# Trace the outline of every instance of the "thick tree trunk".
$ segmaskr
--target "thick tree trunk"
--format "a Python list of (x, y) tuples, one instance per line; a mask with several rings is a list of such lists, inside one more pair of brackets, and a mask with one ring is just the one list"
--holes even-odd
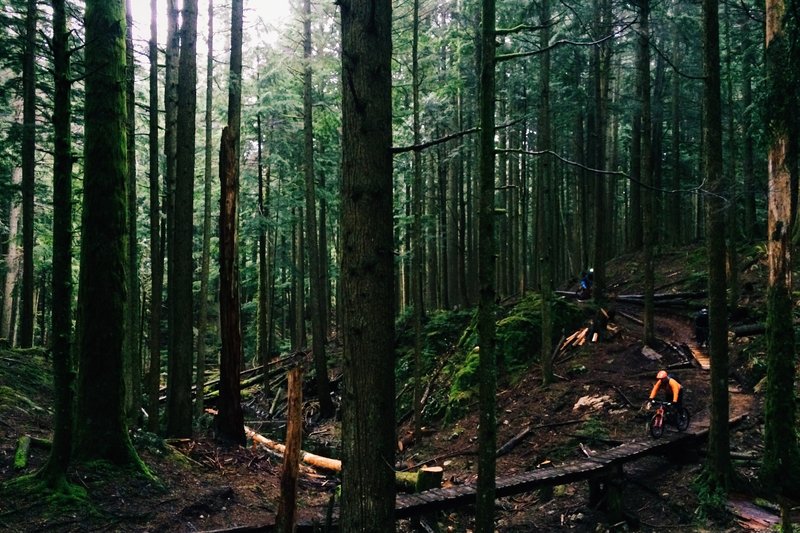
[(310, 275), (310, 294), (312, 333), (312, 348), (315, 372), (315, 379), (321, 418), (331, 418), (334, 414), (334, 408), (330, 393), (326, 350), (327, 336), (327, 319), (322, 299), (324, 291), (319, 249), (316, 210), (316, 194), (314, 164), (314, 145), (312, 95), (312, 70), (310, 65), (312, 48), (311, 37), (311, 0), (304, 0), (304, 57), (305, 61), (303, 99), (304, 117), (304, 155), (306, 235)]
[(125, 27), (123, 0), (91, 0), (86, 3), (85, 22), (86, 33), (85, 56), (86, 70), (84, 167), (78, 317), (76, 343), (80, 361), (76, 395), (75, 426), (73, 453), (79, 461), (104, 460), (118, 465), (143, 467), (130, 442), (125, 422), (123, 398), (123, 360), (124, 310), (126, 299), (125, 245), (127, 236), (126, 203), (126, 178)]
[(132, 24), (131, 0), (126, 0), (126, 92), (127, 118), (127, 149), (128, 173), (126, 202), (128, 213), (127, 266), (126, 276), (128, 289), (125, 316), (124, 362), (125, 400), (125, 409), (129, 424), (133, 425), (139, 416), (141, 400), (141, 376), (142, 368), (141, 353), (139, 349), (139, 332), (140, 296), (138, 262), (137, 219), (136, 154), (135, 123), (135, 66)]
[(479, 62), (479, 95), (480, 131), (479, 158), (478, 263), (479, 294), (478, 318), (479, 370), (480, 377), (479, 390), (480, 420), (478, 432), (478, 471), (476, 513), (476, 532), (481, 533), (490, 533), (494, 531), (495, 481), (496, 430), (496, 381), (495, 346), (496, 342), (495, 275), (495, 154), (494, 137), (495, 115), (495, 0), (481, 0), (481, 24)]
[(236, 150), (230, 128), (226, 127), (223, 131), (220, 152), (220, 172), (221, 188), (220, 211), (220, 322), (222, 337), (222, 347), (220, 365), (220, 384), (219, 411), (215, 423), (218, 440), (244, 445), (243, 420), (239, 379), (242, 363), (239, 281), (238, 252), (238, 227), (237, 222), (239, 177), (235, 166)]
[(722, 142), (718, 0), (703, 0), (703, 37), (704, 71), (703, 126), (704, 180), (709, 194), (706, 200), (706, 233), (709, 279), (709, 350), (711, 358), (711, 423), (709, 435), (709, 460), (706, 466), (706, 471), (712, 490), (727, 491), (732, 475), (729, 451), (729, 430), (728, 365), (726, 261), (725, 224), (725, 192), (722, 164)]
[(150, 74), (149, 89), (149, 152), (150, 250), (151, 276), (151, 298), (149, 332), (149, 355), (148, 408), (148, 430), (156, 434), (159, 430), (159, 394), (161, 370), (161, 314), (164, 266), (163, 265), (161, 225), (161, 210), (159, 168), (158, 65), (157, 0), (149, 0), (151, 9), (149, 51)]
[[(548, 154), (539, 158), (539, 178), (537, 214), (539, 260), (540, 264), (541, 318), (541, 345), (540, 356), (542, 371), (542, 380), (544, 385), (548, 385), (554, 380), (552, 354), (553, 321), (552, 312), (553, 286), (553, 270), (555, 258), (555, 247), (553, 242), (552, 219), (555, 215), (552, 190), (554, 184), (551, 159)], [(541, 57), (539, 83), (539, 150), (553, 150), (550, 118), (550, 71), (551, 63), (550, 52), (546, 50)], [(550, 39), (550, 7), (549, 0), (543, 0), (540, 4), (540, 23), (544, 29), (540, 32), (540, 45), (542, 49), (547, 50)]]
[(21, 306), (19, 332), (16, 345), (25, 348), (33, 346), (34, 324), (34, 224), (35, 153), (36, 149), (36, 60), (35, 56), (38, 6), (36, 0), (27, 0), (27, 12), (25, 22), (25, 41), (23, 59), (23, 119), (21, 152), (22, 164), (22, 244), (23, 252), (22, 263)]
[(244, 445), (243, 418), (239, 381), (239, 373), (243, 363), (239, 274), (238, 206), (240, 175), (239, 163), (241, 104), (243, 13), (243, 0), (233, 0), (231, 8), (231, 46), (228, 103), (228, 126), (223, 129), (220, 152), (220, 177), (221, 185), (220, 208), (220, 324), (222, 340), (222, 348), (220, 362), (220, 384), (219, 413), (215, 420), (217, 438), (233, 444)]
[[(173, 283), (175, 275), (175, 195), (177, 160), (178, 85), (179, 67), (179, 52), (180, 36), (178, 30), (178, 13), (176, 0), (167, 0), (167, 39), (165, 61), (165, 86), (164, 90), (165, 108), (165, 129), (164, 134), (165, 156), (165, 188), (166, 234), (167, 294), (167, 356), (167, 383), (171, 384), (173, 380), (173, 359), (175, 337), (172, 333), (175, 329), (175, 308)], [(166, 418), (170, 418), (169, 407), (167, 407)]]
[(177, 153), (175, 184), (174, 233), (172, 261), (173, 267), (169, 281), (170, 307), (172, 312), (171, 347), (169, 358), (167, 421), (167, 436), (183, 438), (192, 436), (192, 405), (191, 394), (193, 359), (193, 271), (192, 251), (193, 245), (193, 210), (195, 162), (196, 63), (197, 15), (197, 0), (183, 0), (178, 88)]
[(793, 114), (796, 104), (796, 73), (792, 65), (791, 44), (797, 40), (798, 21), (792, 7), (796, 7), (792, 1), (768, 0), (766, 4), (767, 10), (766, 58), (767, 74), (766, 88), (767, 106), (769, 197), (768, 222), (768, 254), (769, 276), (767, 330), (768, 369), (765, 411), (764, 456), (761, 471), (761, 480), (776, 494), (796, 498), (800, 495), (800, 455), (796, 435), (795, 366), (796, 359), (794, 332), (792, 321), (792, 280), (791, 233), (792, 211), (791, 171), (797, 164), (790, 158), (798, 156), (790, 149)]
[(201, 263), (198, 330), (197, 337), (197, 352), (195, 378), (195, 387), (196, 391), (194, 406), (194, 417), (199, 418), (203, 413), (204, 405), (202, 392), (205, 379), (206, 355), (206, 340), (208, 324), (208, 305), (210, 266), (210, 246), (212, 225), (211, 204), (211, 188), (213, 148), (212, 143), (213, 121), (212, 106), (214, 62), (213, 54), (214, 32), (214, 5), (213, 0), (208, 0), (208, 9), (207, 66), (205, 112), (205, 156), (203, 186), (203, 233)]
[(70, 61), (65, 0), (53, 0), (53, 43), (54, 75), (53, 127), (54, 133), (53, 208), (52, 327), (52, 342), (54, 397), (53, 439), (48, 460), (40, 473), (51, 487), (56, 487), (64, 482), (71, 455), (73, 417), (72, 416), (74, 371), (72, 353), (72, 197), (71, 108)]
[(343, 455), (341, 527), (346, 531), (393, 531), (395, 495), (393, 466), (396, 443), (394, 416), (394, 338), (393, 243), (391, 93), (391, 2), (387, 0), (354, 0), (341, 6), (343, 111), (342, 134), (341, 276), (344, 392), (342, 425)]

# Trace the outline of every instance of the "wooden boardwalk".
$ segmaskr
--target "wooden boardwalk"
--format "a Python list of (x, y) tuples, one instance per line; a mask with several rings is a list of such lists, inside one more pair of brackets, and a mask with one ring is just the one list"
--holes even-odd
[[(686, 432), (668, 431), (660, 440), (646, 437), (628, 442), (597, 454), (589, 458), (582, 459), (549, 468), (542, 468), (510, 477), (496, 478), (496, 497), (504, 497), (531, 491), (543, 487), (567, 484), (577, 481), (598, 479), (618, 471), (623, 464), (645, 456), (664, 453), (678, 442), (706, 437), (708, 432), (708, 424), (700, 422), (690, 427)], [(457, 487), (433, 489), (419, 493), (397, 495), (395, 518), (407, 518), (426, 513), (472, 504), (476, 502), (476, 485), (463, 485)], [(740, 414), (730, 418), (732, 424), (741, 420), (745, 415)]]
[[(531, 491), (546, 486), (555, 486), (598, 477), (609, 471), (612, 466), (619, 465), (645, 455), (658, 453), (671, 446), (677, 441), (692, 437), (692, 433), (667, 433), (660, 439), (644, 439), (637, 441), (632, 441), (585, 459), (578, 460), (554, 467), (537, 469), (521, 474), (496, 480), (496, 497), (504, 497)], [(457, 487), (433, 489), (419, 493), (398, 495), (396, 501), (396, 518), (406, 518), (420, 514), (476, 503), (476, 485), (463, 485)]]

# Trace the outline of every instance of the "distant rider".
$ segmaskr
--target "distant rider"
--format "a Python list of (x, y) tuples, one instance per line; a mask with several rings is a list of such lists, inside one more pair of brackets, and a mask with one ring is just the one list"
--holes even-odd
[(582, 273), (580, 284), (579, 295), (579, 299), (587, 299), (591, 297), (591, 294), (593, 282), (593, 268), (591, 268), (586, 272)]
[(674, 377), (672, 377), (664, 370), (662, 370), (657, 373), (657, 380), (654, 385), (650, 394), (649, 399), (654, 400), (659, 390), (663, 384), (665, 396), (669, 402), (671, 396), (673, 405), (677, 407), (682, 407), (683, 387)]

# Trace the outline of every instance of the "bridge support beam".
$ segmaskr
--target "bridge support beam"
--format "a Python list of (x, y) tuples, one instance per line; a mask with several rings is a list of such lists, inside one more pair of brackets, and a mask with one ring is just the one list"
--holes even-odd
[(601, 509), (606, 512), (610, 523), (618, 523), (624, 519), (623, 493), (622, 491), (623, 477), (622, 464), (613, 464), (603, 469), (600, 474), (589, 479), (589, 503), (592, 507)]

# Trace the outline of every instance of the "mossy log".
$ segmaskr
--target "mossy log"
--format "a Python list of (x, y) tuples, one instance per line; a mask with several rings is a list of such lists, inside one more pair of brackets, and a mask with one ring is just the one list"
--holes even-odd
[(438, 467), (427, 466), (421, 468), (415, 472), (395, 472), (395, 478), (397, 487), (408, 492), (420, 492), (431, 489), (440, 487), (443, 476), (443, 467)]

